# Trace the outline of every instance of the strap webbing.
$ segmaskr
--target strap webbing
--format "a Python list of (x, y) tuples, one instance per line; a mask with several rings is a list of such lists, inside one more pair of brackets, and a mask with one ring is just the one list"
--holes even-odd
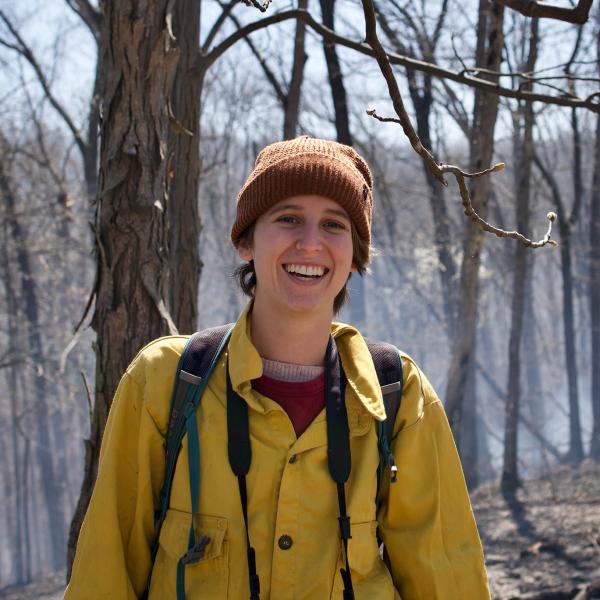
[(248, 506), (246, 482), (246, 476), (249, 471), (251, 460), (251, 450), (249, 428), (248, 407), (245, 401), (233, 390), (229, 373), (229, 365), (227, 363), (227, 411), (228, 451), (229, 459), (232, 470), (237, 477), (246, 533), (250, 596), (250, 600), (260, 600), (260, 583), (256, 568), (256, 562), (255, 551), (250, 542), (248, 520)]
[(353, 600), (354, 596), (348, 554), (348, 541), (351, 537), (350, 519), (346, 510), (345, 483), (350, 475), (351, 463), (349, 429), (345, 399), (345, 379), (334, 340), (330, 337), (327, 347), (325, 359), (326, 403), (326, 411), (328, 442), (328, 464), (330, 473), (337, 485), (339, 512), (338, 520), (345, 558), (345, 569), (340, 569), (341, 574), (344, 585), (343, 596), (344, 600)]

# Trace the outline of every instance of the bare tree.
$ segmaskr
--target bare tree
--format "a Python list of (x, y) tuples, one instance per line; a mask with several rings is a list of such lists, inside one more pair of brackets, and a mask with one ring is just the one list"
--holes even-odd
[[(513, 493), (519, 484), (518, 465), (518, 429), (521, 395), (521, 352), (523, 332), (523, 320), (525, 312), (525, 297), (529, 275), (527, 249), (520, 244), (515, 247), (512, 291), (511, 324), (508, 348), (508, 375), (505, 417), (504, 454), (501, 483), (503, 490)], [(534, 112), (531, 102), (527, 102), (517, 111), (513, 112), (513, 139), (515, 166), (515, 199), (518, 231), (529, 231), (531, 182), (531, 174), (534, 150), (533, 145)], [(534, 18), (530, 20), (528, 40), (529, 45), (528, 55), (524, 64), (519, 65), (519, 71), (530, 73), (534, 71), (538, 52), (538, 19)], [(530, 88), (532, 84), (525, 81), (524, 85)]]

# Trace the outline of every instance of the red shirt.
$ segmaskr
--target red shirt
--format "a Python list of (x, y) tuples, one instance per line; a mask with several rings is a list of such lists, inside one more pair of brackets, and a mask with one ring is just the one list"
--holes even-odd
[(325, 373), (314, 379), (304, 382), (290, 382), (277, 380), (264, 375), (252, 381), (252, 386), (256, 391), (278, 403), (287, 412), (298, 438), (303, 433), (314, 419), (325, 406)]

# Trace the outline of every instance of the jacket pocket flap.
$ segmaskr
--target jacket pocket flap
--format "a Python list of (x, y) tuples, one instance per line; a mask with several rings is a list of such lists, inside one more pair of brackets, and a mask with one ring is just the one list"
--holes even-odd
[[(178, 561), (187, 551), (191, 517), (191, 513), (169, 509), (162, 527), (159, 540), (159, 544), (170, 558)], [(227, 522), (225, 518), (197, 514), (194, 519), (194, 529), (197, 542), (205, 535), (210, 538), (198, 563), (221, 556), (223, 549), (223, 543), (227, 529)]]

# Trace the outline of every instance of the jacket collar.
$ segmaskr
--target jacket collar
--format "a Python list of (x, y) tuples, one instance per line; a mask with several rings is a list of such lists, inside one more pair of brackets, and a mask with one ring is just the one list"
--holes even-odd
[[(337, 345), (343, 368), (347, 378), (346, 399), (349, 424), (369, 423), (360, 416), (365, 411), (380, 421), (385, 419), (385, 410), (380, 388), (371, 355), (361, 334), (352, 326), (340, 323), (332, 323), (331, 331)], [(233, 389), (247, 400), (250, 407), (260, 412), (264, 412), (264, 407), (251, 392), (251, 380), (258, 378), (262, 375), (262, 360), (251, 340), (250, 322), (249, 315), (251, 307), (251, 301), (244, 309), (234, 327), (228, 346), (229, 370)]]

